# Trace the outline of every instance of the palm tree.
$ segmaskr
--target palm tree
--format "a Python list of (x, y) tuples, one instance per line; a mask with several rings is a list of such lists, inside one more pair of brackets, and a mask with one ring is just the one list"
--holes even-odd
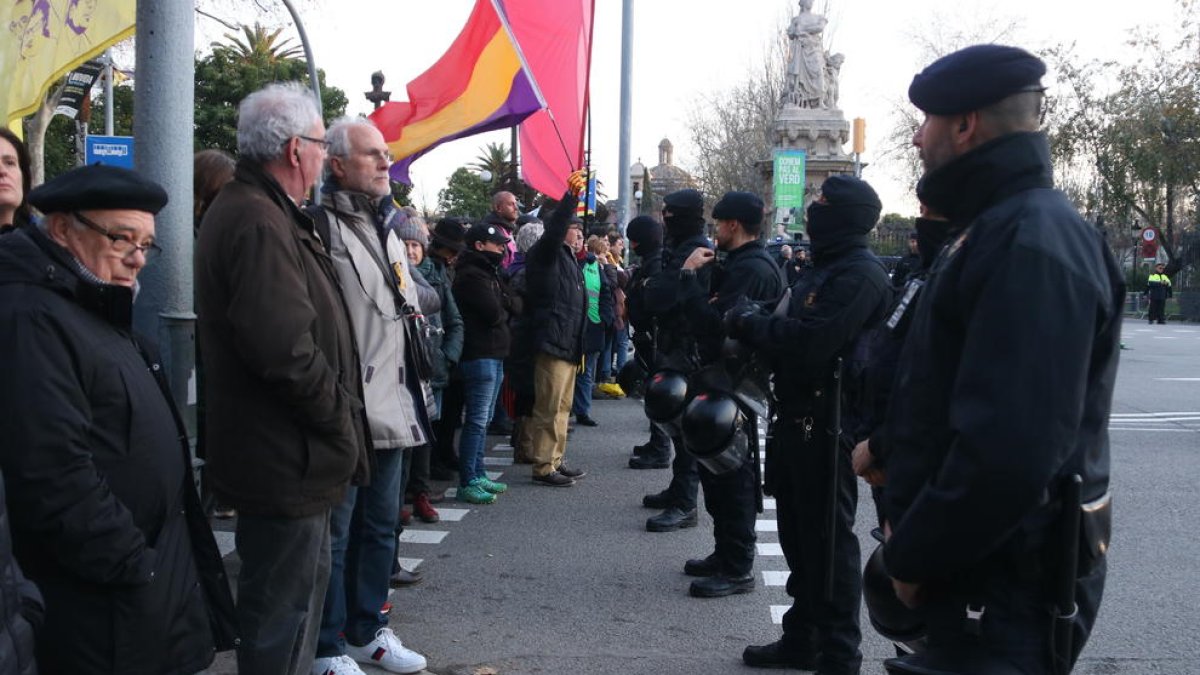
[(515, 176), (515, 171), (511, 159), (508, 147), (502, 143), (489, 143), (482, 150), (482, 154), (478, 156), (471, 167), (481, 172), (486, 171), (491, 172), (492, 178), (489, 185), (495, 186), (508, 184)]
[(256, 22), (253, 27), (241, 24), (242, 37), (231, 33), (224, 34), (229, 43), (216, 47), (228, 50), (233, 56), (241, 60), (262, 62), (269, 64), (290, 60), (302, 60), (303, 52), (302, 47), (290, 43), (290, 40), (279, 40), (283, 27), (272, 31)]

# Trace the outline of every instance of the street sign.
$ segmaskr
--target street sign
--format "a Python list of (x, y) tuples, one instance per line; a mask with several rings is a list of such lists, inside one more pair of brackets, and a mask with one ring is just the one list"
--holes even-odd
[(1142, 242), (1141, 249), (1143, 258), (1149, 259), (1153, 259), (1157, 257), (1158, 249), (1160, 244), (1158, 234), (1155, 228), (1149, 227), (1142, 230), (1141, 237)]
[(117, 136), (89, 135), (85, 141), (85, 164), (89, 165), (97, 163), (130, 169), (134, 169), (134, 141), (133, 137)]

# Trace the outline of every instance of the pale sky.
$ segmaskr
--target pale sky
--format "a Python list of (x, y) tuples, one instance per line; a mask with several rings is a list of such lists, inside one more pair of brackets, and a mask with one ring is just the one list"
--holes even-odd
[[(840, 100), (845, 117), (867, 119), (866, 179), (878, 189), (886, 210), (915, 215), (911, 181), (895, 162), (875, 161), (883, 138), (894, 124), (892, 112), (899, 101), (907, 104), (906, 91), (914, 73), (925, 65), (925, 56), (913, 36), (953, 32), (957, 26), (977, 26), (972, 32), (1015, 25), (1015, 33), (1004, 41), (1035, 51), (1057, 43), (1075, 43), (1077, 53), (1086, 58), (1116, 57), (1136, 26), (1169, 32), (1180, 27), (1175, 0), (1143, 0), (1133, 3), (1110, 0), (1008, 0), (1004, 3), (963, 0), (817, 0), (814, 8), (828, 17), (826, 47), (847, 57), (841, 71)], [(718, 97), (759, 65), (798, 4), (792, 0), (634, 0), (634, 55), (631, 160), (656, 165), (658, 141), (667, 136), (675, 145), (675, 164), (689, 170), (694, 162), (686, 123), (693, 107)], [(454, 39), (472, 8), (474, 0), (344, 0), (336, 3), (312, 2), (301, 10), (318, 66), (326, 71), (327, 82), (347, 91), (349, 114), (370, 112), (362, 93), (370, 89), (369, 73), (382, 69), (394, 100), (405, 100), (405, 84), (435, 62)], [(618, 181), (621, 0), (597, 0), (592, 76), (593, 163), (613, 200), (617, 197)], [(414, 200), (434, 210), (438, 192), (453, 169), (471, 162), (487, 142), (509, 142), (508, 130), (467, 138), (441, 146), (413, 164)], [(202, 50), (225, 30), (201, 18), (196, 47)]]

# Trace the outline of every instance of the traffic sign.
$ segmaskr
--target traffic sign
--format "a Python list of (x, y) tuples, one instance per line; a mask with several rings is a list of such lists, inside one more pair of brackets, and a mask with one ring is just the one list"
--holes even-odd
[(133, 137), (119, 136), (88, 135), (85, 142), (85, 163), (89, 165), (97, 163), (130, 169), (134, 169), (134, 141)]

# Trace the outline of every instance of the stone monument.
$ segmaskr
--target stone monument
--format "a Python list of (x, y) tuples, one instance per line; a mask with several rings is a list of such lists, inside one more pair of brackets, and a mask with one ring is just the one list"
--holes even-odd
[[(787, 32), (789, 46), (784, 85), (774, 125), (774, 149), (806, 151), (805, 180), (806, 185), (805, 206), (815, 197), (820, 185), (829, 175), (853, 173), (853, 157), (842, 148), (850, 138), (850, 124), (838, 106), (838, 83), (844, 58), (843, 54), (831, 54), (824, 48), (823, 33), (828, 21), (825, 17), (812, 12), (814, 0), (799, 0), (800, 12), (790, 22)], [(794, 215), (802, 219), (802, 214), (774, 214), (773, 161), (764, 162), (769, 208), (776, 224), (792, 225)]]

